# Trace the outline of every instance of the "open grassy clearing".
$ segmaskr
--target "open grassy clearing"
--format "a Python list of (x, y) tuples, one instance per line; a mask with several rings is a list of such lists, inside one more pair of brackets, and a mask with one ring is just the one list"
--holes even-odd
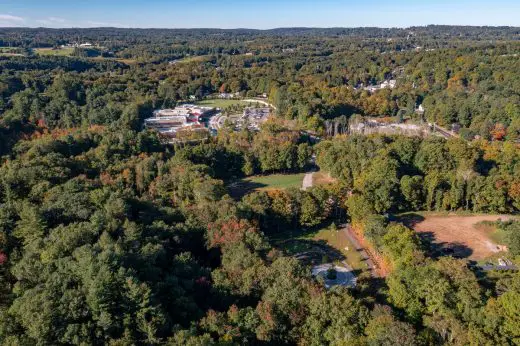
[(317, 252), (319, 257), (317, 260), (325, 263), (332, 261), (345, 261), (355, 270), (363, 271), (367, 270), (367, 266), (360, 254), (346, 236), (343, 230), (327, 227), (311, 231), (290, 231), (284, 232), (271, 239), (277, 247), (289, 255), (296, 255), (311, 252)]
[(366, 265), (359, 253), (345, 235), (342, 229), (335, 230), (327, 229), (321, 229), (314, 237), (315, 240), (322, 240), (332, 247), (340, 251), (345, 257), (346, 262), (354, 269), (363, 270), (367, 269)]
[(88, 58), (95, 61), (115, 61), (123, 63), (127, 65), (129, 65), (136, 64), (138, 61), (134, 59), (127, 59), (121, 58), (107, 57), (97, 56), (99, 57)]
[(299, 173), (295, 174), (278, 174), (263, 176), (257, 176), (246, 178), (245, 180), (254, 184), (264, 185), (258, 188), (262, 189), (279, 189), (296, 188), (300, 188), (302, 185), (303, 178), (305, 174), (303, 173)]
[(0, 47), (0, 56), (24, 56), (24, 52), (23, 49), (18, 48), (6, 47)]
[(493, 227), (485, 227), (489, 222), (493, 222), (499, 220), (505, 221), (513, 217), (509, 215), (477, 215), (445, 213), (410, 213), (399, 216), (399, 219), (410, 227), (419, 232), (422, 239), (430, 246), (432, 253), (439, 255), (446, 251), (446, 249), (451, 249), (449, 253), (457, 257), (467, 258), (478, 261), (491, 257), (497, 253), (503, 251), (500, 235), (497, 235)]
[(37, 48), (33, 49), (34, 53), (39, 54), (37, 55), (52, 56), (70, 56), (74, 53), (74, 48), (61, 48), (57, 49), (49, 48)]
[(15, 53), (1, 52), (0, 50), (0, 56), (12, 57), (15, 56), (24, 56), (24, 54), (19, 53)]
[(496, 223), (491, 221), (485, 221), (474, 224), (476, 225), (474, 226), (482, 232), (483, 232), (487, 233), (492, 241), (497, 244), (505, 244), (505, 240), (506, 236), (505, 232), (497, 227)]
[(247, 101), (240, 100), (230, 99), (232, 100), (224, 99), (205, 99), (207, 100), (203, 100), (195, 102), (196, 105), (204, 106), (207, 107), (224, 108), (236, 105), (245, 106), (251, 105), (252, 106), (253, 106), (259, 103), (257, 103), (245, 102)]
[(176, 64), (184, 64), (196, 62), (203, 62), (207, 60), (212, 56), (209, 55), (203, 55), (199, 56), (189, 56), (175, 61)]
[(228, 186), (230, 193), (233, 197), (239, 198), (253, 191), (262, 191), (277, 190), (291, 188), (301, 188), (305, 173), (298, 173), (296, 174), (277, 174), (261, 176), (254, 176), (242, 179), (233, 183)]

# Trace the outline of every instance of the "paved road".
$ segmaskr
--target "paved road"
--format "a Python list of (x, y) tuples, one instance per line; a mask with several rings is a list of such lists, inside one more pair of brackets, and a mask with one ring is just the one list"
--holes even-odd
[(306, 190), (312, 187), (313, 185), (313, 178), (314, 172), (310, 172), (306, 174), (305, 174), (302, 185), (302, 190)]
[(271, 104), (266, 101), (259, 99), (244, 99), (241, 101), (246, 102), (255, 103), (253, 102), (259, 103), (272, 108), (276, 110), (276, 108), (275, 106)]
[(348, 239), (354, 246), (361, 256), (363, 260), (367, 265), (368, 268), (371, 272), (372, 276), (376, 275), (374, 262), (373, 261), (365, 250), (362, 246), (358, 241), (351, 228), (348, 224), (343, 229), (343, 231)]
[(459, 137), (452, 132), (436, 124), (434, 126), (434, 130), (440, 134), (447, 139), (454, 137)]

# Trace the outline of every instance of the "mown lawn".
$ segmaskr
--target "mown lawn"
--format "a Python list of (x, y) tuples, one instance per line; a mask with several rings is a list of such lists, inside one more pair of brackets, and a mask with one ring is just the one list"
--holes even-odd
[(503, 245), (507, 243), (507, 235), (505, 231), (499, 228), (495, 225), (485, 225), (479, 227), (489, 227), (487, 228), (491, 230), (489, 235), (492, 241), (496, 243), (497, 244)]
[(359, 252), (355, 248), (353, 244), (349, 241), (345, 234), (343, 230), (322, 229), (315, 235), (313, 239), (318, 240), (324, 240), (327, 244), (336, 249), (340, 251), (345, 257), (346, 262), (354, 269), (364, 270), (367, 269), (366, 263), (362, 259)]
[(248, 106), (249, 102), (246, 102), (241, 100), (237, 100), (231, 99), (232, 100), (224, 99), (208, 99), (204, 100), (195, 102), (196, 106), (197, 105), (208, 107), (223, 108), (229, 107), (235, 105)]
[(177, 60), (177, 63), (187, 63), (198, 62), (202, 62), (210, 58), (210, 55), (202, 55), (200, 56), (193, 56), (182, 58), (184, 59)]
[(335, 251), (343, 256), (345, 261), (355, 270), (366, 270), (367, 266), (360, 254), (346, 236), (343, 230), (328, 227), (310, 231), (287, 231), (270, 238), (275, 245), (289, 255), (294, 255), (312, 250), (315, 244), (328, 246)]
[(70, 56), (74, 53), (74, 48), (62, 48), (58, 49), (46, 48), (35, 48), (34, 51), (36, 54), (50, 56)]
[(305, 173), (299, 173), (297, 174), (276, 174), (264, 176), (258, 176), (250, 177), (243, 180), (255, 184), (263, 185), (259, 189), (278, 189), (297, 188), (301, 188), (303, 180)]
[(0, 47), (0, 56), (24, 56), (24, 50), (19, 48), (4, 47)]
[(236, 181), (228, 186), (231, 196), (236, 198), (240, 198), (249, 193), (256, 191), (263, 191), (278, 190), (290, 188), (301, 188), (303, 183), (304, 173), (298, 173), (296, 174), (277, 174), (261, 176), (253, 176)]

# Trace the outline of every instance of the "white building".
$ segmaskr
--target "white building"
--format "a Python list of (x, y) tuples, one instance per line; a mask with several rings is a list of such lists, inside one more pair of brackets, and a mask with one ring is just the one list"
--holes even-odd
[(387, 80), (389, 81), (384, 81), (380, 86), (381, 89), (389, 88), (391, 89), (395, 88), (396, 84), (396, 80)]
[(378, 90), (385, 89), (387, 88), (392, 89), (396, 87), (397, 81), (394, 79), (390, 80), (386, 80), (380, 84), (374, 85), (370, 85), (366, 87), (364, 87), (364, 90), (366, 90), (370, 92), (374, 92)]

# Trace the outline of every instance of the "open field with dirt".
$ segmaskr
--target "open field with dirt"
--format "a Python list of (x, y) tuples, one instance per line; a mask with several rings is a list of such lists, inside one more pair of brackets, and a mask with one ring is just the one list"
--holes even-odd
[(336, 179), (331, 177), (329, 173), (323, 171), (319, 171), (314, 173), (313, 178), (313, 184), (314, 186), (323, 185), (327, 185), (335, 183), (337, 181)]
[(488, 221), (494, 222), (500, 219), (504, 221), (511, 219), (514, 216), (506, 215), (465, 215), (445, 214), (423, 213), (403, 214), (399, 220), (420, 233), (422, 239), (431, 246), (432, 253), (451, 255), (478, 261), (490, 257), (504, 249), (493, 241), (493, 229), (489, 227), (481, 227), (481, 222)]

